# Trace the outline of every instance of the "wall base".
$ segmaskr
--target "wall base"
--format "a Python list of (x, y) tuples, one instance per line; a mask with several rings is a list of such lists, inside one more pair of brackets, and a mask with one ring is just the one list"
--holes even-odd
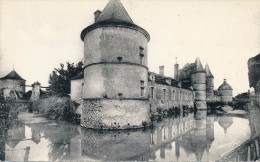
[(81, 117), (81, 126), (86, 128), (97, 129), (126, 129), (141, 128), (150, 125), (151, 121), (150, 118), (151, 112), (150, 114), (149, 100), (135, 100), (103, 99), (87, 99), (82, 102), (83, 105)]

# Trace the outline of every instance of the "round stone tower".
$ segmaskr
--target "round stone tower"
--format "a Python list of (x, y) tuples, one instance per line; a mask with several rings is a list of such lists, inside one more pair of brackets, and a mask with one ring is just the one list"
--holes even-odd
[(233, 100), (233, 90), (231, 86), (227, 83), (226, 79), (225, 78), (223, 84), (219, 86), (218, 90), (221, 97), (221, 102), (228, 103), (228, 102), (232, 102)]
[(98, 129), (122, 129), (142, 127), (150, 123), (150, 113), (147, 87), (148, 83), (147, 52), (147, 44), (149, 41), (150, 37), (148, 32), (139, 26), (135, 25), (125, 9), (119, 0), (111, 0), (104, 9), (103, 11), (95, 12), (95, 23), (84, 29), (81, 34), (81, 38), (84, 42), (84, 63), (85, 67), (84, 72), (84, 81), (83, 96), (84, 102), (81, 119), (81, 125), (84, 127)]
[(209, 67), (207, 63), (205, 67), (206, 75), (206, 95), (207, 101), (211, 102), (212, 100), (213, 102), (214, 92), (214, 77), (211, 72)]
[(191, 80), (193, 87), (194, 92), (195, 94), (195, 98), (196, 108), (199, 109), (207, 109), (206, 100), (206, 73), (202, 66), (202, 65), (199, 58), (197, 58), (194, 65), (193, 71), (191, 76)]

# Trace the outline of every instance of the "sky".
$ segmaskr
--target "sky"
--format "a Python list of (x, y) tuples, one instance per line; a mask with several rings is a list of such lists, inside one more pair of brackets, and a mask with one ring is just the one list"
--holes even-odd
[[(249, 87), (248, 78), (247, 60), (252, 57), (260, 53), (260, 0), (226, 0), (187, 0), (183, 1), (179, 0), (120, 0), (135, 23), (148, 31), (151, 37), (148, 47), (148, 65), (149, 71), (159, 73), (159, 66), (165, 65), (165, 76), (173, 77), (175, 60), (176, 56), (181, 69), (187, 63), (193, 63), (198, 56), (203, 65), (208, 64), (215, 78), (215, 90), (219, 87), (225, 77), (234, 90), (234, 95), (239, 93), (248, 91)], [(14, 68), (26, 80), (26, 84), (29, 85), (36, 81), (41, 82), (43, 86), (48, 86), (48, 79), (53, 69), (59, 67), (60, 63), (72, 62), (76, 63), (83, 60), (83, 43), (80, 38), (80, 34), (83, 29), (94, 22), (94, 17), (93, 13), (97, 10), (102, 10), (109, 0), (0, 0), (0, 78), (9, 73)]]

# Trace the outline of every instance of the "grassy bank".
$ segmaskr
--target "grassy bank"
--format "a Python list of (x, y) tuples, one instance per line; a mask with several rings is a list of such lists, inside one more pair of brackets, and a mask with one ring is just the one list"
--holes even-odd
[(32, 103), (32, 111), (40, 114), (47, 118), (57, 120), (62, 120), (67, 121), (73, 123), (79, 124), (80, 122), (80, 115), (76, 113), (76, 108), (77, 110), (78, 105), (76, 102), (72, 101), (68, 98), (64, 97), (47, 97), (49, 98), (45, 98), (39, 99), (39, 100)]

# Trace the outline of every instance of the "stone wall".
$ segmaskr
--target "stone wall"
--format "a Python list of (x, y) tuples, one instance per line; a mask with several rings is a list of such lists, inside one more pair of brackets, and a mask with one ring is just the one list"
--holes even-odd
[[(148, 73), (146, 68), (139, 66), (132, 65), (126, 64), (100, 64), (96, 65), (93, 65), (85, 69), (84, 74), (86, 77), (84, 85), (84, 93), (83, 95), (85, 99), (88, 98), (122, 98), (120, 97), (127, 98), (147, 98), (147, 89)], [(144, 91), (141, 97), (141, 81), (143, 81), (143, 85)]]
[[(179, 108), (183, 106), (192, 107), (194, 107), (194, 100), (193, 91), (185, 89), (179, 88), (173, 86), (161, 84), (158, 84), (153, 82), (149, 82), (148, 85), (149, 89), (148, 90), (150, 103), (152, 112), (156, 112), (158, 108), (163, 110), (167, 110), (174, 107), (179, 107)], [(152, 88), (153, 90), (153, 95), (152, 92)], [(165, 92), (165, 96), (164, 94)]]
[(148, 40), (145, 35), (140, 31), (126, 27), (120, 26), (114, 26), (101, 26), (88, 32), (84, 38), (84, 67), (83, 105), (81, 119), (81, 125), (86, 128), (103, 129), (122, 129), (144, 127), (150, 123), (150, 110), (147, 89), (148, 79), (147, 56), (147, 46)]
[(232, 90), (219, 90), (220, 98), (221, 102), (232, 102), (233, 100), (233, 98), (232, 95), (233, 97)]
[(206, 93), (207, 101), (213, 101), (214, 95), (214, 78), (212, 77), (207, 77), (206, 80)]
[(146, 126), (150, 123), (150, 115), (149, 100), (136, 100), (104, 99), (90, 99), (88, 100), (84, 100), (81, 118), (81, 124), (83, 127), (97, 129), (120, 129), (137, 128), (141, 127)]
[(7, 79), (3, 80), (0, 80), (0, 89), (2, 89), (3, 88), (17, 90), (15, 91), (21, 92), (22, 96), (25, 92), (25, 88), (24, 84), (25, 86), (25, 81), (23, 80), (18, 80)]
[(119, 57), (121, 57), (123, 62), (129, 62), (133, 63), (140, 64), (140, 60), (139, 49), (141, 46), (144, 50), (143, 51), (144, 56), (143, 57), (143, 65), (147, 66), (147, 39), (141, 32), (131, 29), (127, 28), (115, 27), (103, 27), (90, 31), (84, 39), (84, 50), (85, 56), (84, 58), (85, 66), (93, 63), (102, 62), (117, 62)]
[(77, 79), (75, 80), (71, 80), (71, 94), (70, 92), (71, 96), (71, 100), (75, 100), (76, 101), (83, 98), (83, 91), (84, 79)]
[[(202, 71), (196, 71), (191, 75), (191, 79), (195, 96), (194, 98), (196, 103), (196, 108), (199, 109), (207, 109), (206, 100), (206, 72)], [(197, 60), (196, 61), (197, 63)]]

